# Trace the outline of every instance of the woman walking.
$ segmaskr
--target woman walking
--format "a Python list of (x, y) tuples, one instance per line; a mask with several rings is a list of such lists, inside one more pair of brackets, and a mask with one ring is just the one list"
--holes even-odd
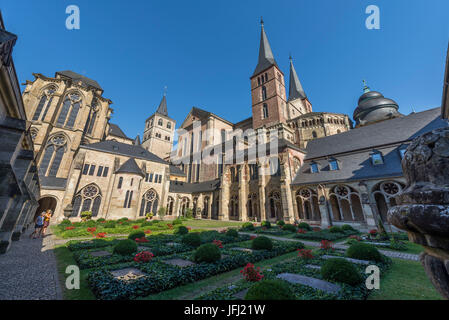
[(31, 235), (30, 234), (30, 238), (34, 239), (38, 238), (44, 225), (44, 212), (43, 212), (36, 218), (35, 223), (35, 229)]
[(44, 236), (47, 229), (50, 223), (51, 214), (51, 210), (49, 208), (44, 215), (44, 222), (41, 234), (42, 234), (42, 238)]

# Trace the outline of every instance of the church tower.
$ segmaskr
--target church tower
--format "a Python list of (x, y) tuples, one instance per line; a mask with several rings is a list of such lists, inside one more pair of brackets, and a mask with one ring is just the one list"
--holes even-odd
[(168, 116), (166, 96), (165, 93), (155, 113), (146, 120), (142, 144), (142, 147), (155, 154), (161, 158), (164, 159), (168, 158), (172, 149), (173, 143), (173, 138), (176, 122)]
[(293, 64), (292, 57), (290, 57), (290, 74), (289, 85), (288, 108), (288, 118), (290, 119), (295, 118), (300, 115), (307, 113), (312, 112), (312, 106), (308, 99), (306, 94), (303, 88), (298, 76)]
[(251, 83), (252, 106), (253, 122), (253, 128), (256, 129), (263, 127), (268, 127), (280, 123), (287, 123), (288, 115), (284, 75), (278, 66), (275, 60), (266, 34), (264, 28), (263, 20), (261, 20), (261, 34), (258, 63), (254, 72), (250, 79)]

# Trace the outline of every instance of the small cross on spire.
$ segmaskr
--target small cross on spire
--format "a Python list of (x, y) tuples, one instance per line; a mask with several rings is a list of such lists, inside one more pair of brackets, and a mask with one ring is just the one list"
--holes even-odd
[(363, 80), (364, 87), (363, 88), (364, 93), (371, 91), (370, 90), (370, 89), (367, 85), (367, 84), (366, 80)]
[(164, 88), (163, 95), (166, 96), (167, 92), (167, 86), (164, 86)]
[(262, 15), (261, 18), (260, 23), (263, 28), (264, 24), (264, 23)]

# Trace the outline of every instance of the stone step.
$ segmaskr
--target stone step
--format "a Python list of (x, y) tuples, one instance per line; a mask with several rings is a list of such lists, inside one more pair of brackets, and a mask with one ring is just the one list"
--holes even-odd
[(291, 283), (305, 285), (313, 288), (319, 290), (329, 293), (333, 294), (337, 294), (342, 289), (339, 285), (315, 278), (302, 275), (289, 273), (282, 273), (277, 276), (277, 278), (285, 280)]
[(324, 259), (338, 258), (340, 258), (344, 259), (353, 263), (360, 264), (369, 265), (370, 263), (369, 261), (365, 260), (354, 259), (352, 258), (337, 256), (328, 255), (324, 255), (320, 257)]

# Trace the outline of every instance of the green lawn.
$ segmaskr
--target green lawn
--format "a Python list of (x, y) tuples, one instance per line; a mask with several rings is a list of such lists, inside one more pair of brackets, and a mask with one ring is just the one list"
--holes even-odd
[(420, 262), (397, 259), (393, 259), (393, 264), (390, 270), (381, 278), (380, 289), (375, 291), (369, 296), (368, 300), (442, 300), (442, 298), (433, 286), (427, 276)]
[(183, 225), (194, 228), (212, 228), (231, 227), (239, 227), (245, 222), (237, 221), (231, 221), (209, 220), (190, 220), (190, 219), (186, 221), (183, 221)]
[(65, 283), (67, 274), (65, 272), (67, 265), (76, 265), (76, 262), (73, 258), (72, 253), (65, 245), (61, 245), (55, 247), (54, 251), (57, 263), (58, 272), (60, 285), (63, 291), (63, 298), (66, 300), (93, 300), (96, 298), (90, 290), (87, 281), (87, 277), (89, 270), (80, 270), (80, 289), (78, 290), (75, 289), (71, 290), (66, 289)]

